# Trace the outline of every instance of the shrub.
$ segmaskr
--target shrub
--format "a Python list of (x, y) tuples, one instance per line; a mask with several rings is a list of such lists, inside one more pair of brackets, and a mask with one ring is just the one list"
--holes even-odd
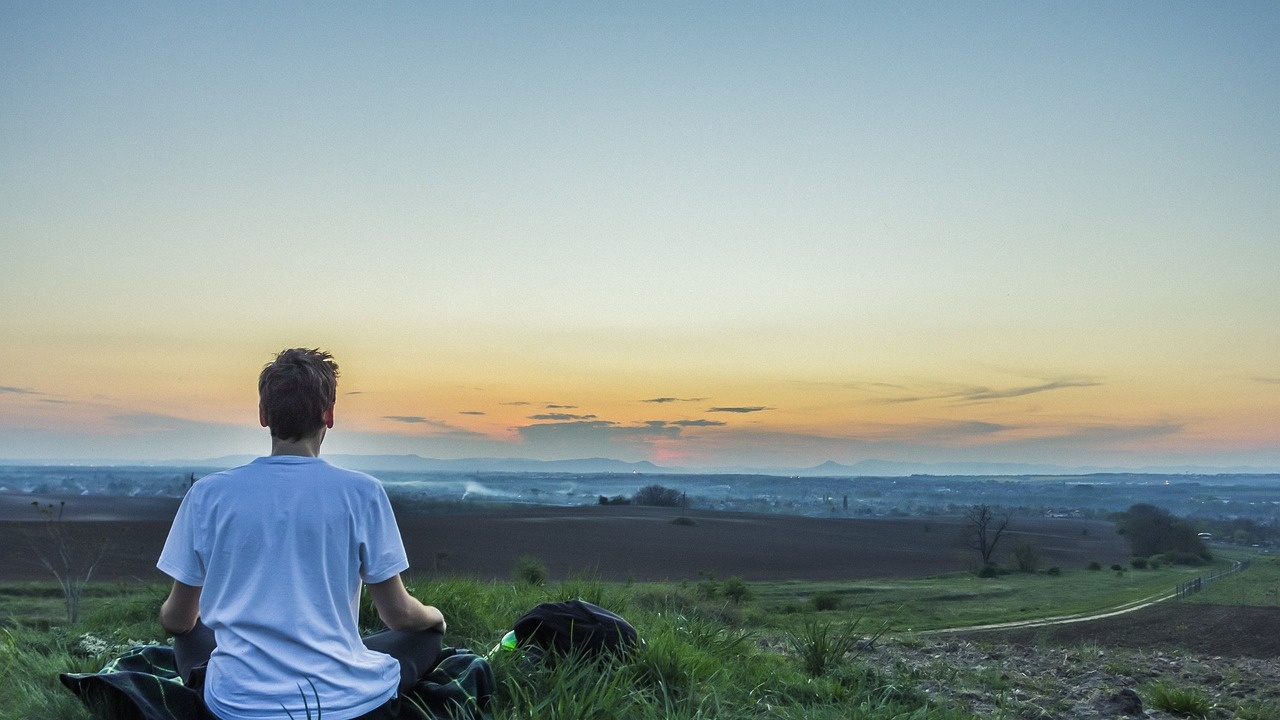
[(1124, 567), (1118, 563), (1111, 565), (1111, 570), (1118, 572), (1124, 572)]
[(1013, 564), (1019, 572), (1030, 573), (1034, 573), (1038, 565), (1039, 559), (1039, 555), (1029, 542), (1021, 541), (1015, 545), (1012, 555)]
[(1196, 718), (1207, 718), (1215, 707), (1202, 692), (1194, 689), (1174, 687), (1162, 682), (1152, 685), (1149, 691), (1150, 699), (1149, 704), (1153, 707), (1173, 715)]
[(1095, 560), (1096, 561), (1091, 561), (1088, 565), (1088, 570), (1094, 571), (1098, 571), (1102, 570), (1102, 566), (1099, 562)]
[(744, 581), (739, 577), (735, 576), (726, 580), (723, 584), (721, 591), (726, 598), (735, 605), (737, 605), (751, 598), (751, 590)]
[(789, 635), (788, 640), (791, 649), (802, 661), (805, 671), (812, 677), (819, 677), (825, 674), (829, 667), (841, 661), (845, 655), (858, 649), (860, 636), (856, 634), (856, 624), (842, 630), (835, 629), (831, 624), (820, 623), (815, 620), (806, 622), (798, 632)]
[(993, 563), (986, 563), (978, 571), (977, 576), (983, 578), (993, 578), (999, 576), (999, 568)]
[(697, 524), (695, 520), (686, 516), (677, 516), (670, 521), (670, 524), (682, 526), (694, 526)]
[(837, 609), (840, 605), (841, 599), (839, 595), (832, 591), (817, 591), (810, 598), (811, 604), (816, 611), (827, 611)]
[(1054, 566), (1049, 568), (1046, 572), (1048, 575), (1056, 577), (1061, 575), (1061, 570), (1058, 566)]
[(1195, 553), (1174, 551), (1170, 551), (1159, 556), (1160, 561), (1167, 564), (1191, 566), (1197, 566), (1205, 564), (1207, 559), (1202, 556)]
[(714, 573), (708, 573), (700, 570), (699, 575), (702, 579), (695, 585), (695, 593), (699, 600), (714, 600), (720, 595), (720, 587), (718, 582)]
[(688, 507), (687, 496), (681, 491), (655, 484), (644, 487), (637, 491), (633, 498), (634, 503), (638, 505), (665, 507)]
[(1135, 557), (1131, 559), (1130, 565), (1137, 570), (1142, 570), (1148, 568), (1148, 560), (1144, 557)]
[(535, 557), (527, 555), (518, 558), (513, 573), (516, 580), (521, 581), (529, 585), (540, 586), (544, 584), (549, 576), (549, 572), (545, 564)]
[(1265, 701), (1253, 701), (1242, 703), (1236, 710), (1235, 718), (1238, 720), (1272, 720), (1280, 716), (1280, 703), (1273, 701), (1269, 702)]

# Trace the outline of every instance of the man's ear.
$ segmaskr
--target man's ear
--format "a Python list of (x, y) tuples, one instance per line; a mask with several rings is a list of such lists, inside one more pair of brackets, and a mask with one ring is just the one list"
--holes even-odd
[(269, 425), (268, 416), (265, 407), (260, 404), (259, 409), (259, 417), (260, 423), (262, 427), (268, 427)]
[(325, 427), (331, 429), (334, 424), (334, 406), (330, 405), (324, 412), (322, 416), (325, 424)]

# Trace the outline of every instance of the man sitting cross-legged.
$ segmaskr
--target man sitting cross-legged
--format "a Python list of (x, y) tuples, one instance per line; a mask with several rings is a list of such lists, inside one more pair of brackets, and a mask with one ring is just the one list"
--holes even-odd
[[(327, 720), (395, 718), (405, 691), (436, 663), (446, 625), (441, 612), (408, 594), (400, 575), (409, 565), (387, 494), (375, 478), (331, 465), (317, 456), (327, 430), (333, 426), (338, 367), (329, 354), (318, 350), (292, 349), (280, 352), (259, 374), (260, 422), (271, 431), (271, 454), (240, 467), (207, 476), (192, 486), (179, 508), (157, 566), (175, 581), (159, 612), (162, 626), (173, 635), (178, 668), (185, 683), (202, 688), (206, 707), (221, 720), (260, 720), (323, 716)], [(361, 639), (357, 626), (359, 595), (365, 583), (379, 615), (389, 629)]]

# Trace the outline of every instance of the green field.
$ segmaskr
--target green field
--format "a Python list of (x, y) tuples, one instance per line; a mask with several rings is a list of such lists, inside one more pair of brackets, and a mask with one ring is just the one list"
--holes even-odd
[[(1102, 611), (1170, 592), (1179, 583), (1207, 573), (1206, 567), (1167, 566), (1154, 570), (1076, 570), (1058, 575), (1017, 573), (994, 578), (981, 578), (966, 572), (915, 580), (861, 581), (846, 583), (779, 583), (757, 587), (757, 602), (786, 612), (805, 607), (817, 593), (832, 593), (840, 598), (840, 607), (866, 614), (867, 621), (889, 624), (896, 631), (919, 631), (972, 626)], [(1224, 560), (1215, 569), (1229, 567)]]
[[(1269, 554), (1252, 556), (1248, 571), (1220, 579), (1209, 585), (1200, 593), (1188, 598), (1189, 602), (1202, 603), (1272, 607), (1280, 606), (1280, 557)], [(1242, 552), (1229, 553), (1220, 553), (1224, 558), (1236, 559), (1250, 557)]]
[[(522, 612), (545, 600), (578, 597), (618, 610), (639, 628), (648, 643), (631, 661), (610, 666), (534, 671), (501, 659), (494, 664), (501, 684), (497, 718), (614, 717), (775, 717), (960, 718), (966, 714), (930, 703), (903, 678), (875, 675), (848, 654), (809, 664), (823, 633), (829, 639), (854, 626), (859, 634), (886, 628), (892, 634), (1098, 611), (1168, 592), (1179, 582), (1229, 566), (1224, 558), (1212, 568), (1163, 567), (1155, 570), (1079, 570), (1059, 574), (1013, 574), (987, 579), (962, 574), (906, 581), (861, 581), (845, 583), (742, 583), (733, 578), (680, 583), (604, 583), (589, 578), (544, 585), (416, 578), (408, 583), (415, 595), (441, 607), (450, 620), (449, 644), (486, 652)], [(166, 588), (156, 585), (99, 584), (91, 586), (85, 596), (81, 624), (66, 627), (63, 599), (53, 582), (0, 586), (0, 677), (0, 718), (92, 718), (56, 680), (58, 671), (94, 671), (127, 645), (163, 641), (154, 615)], [(1280, 568), (1275, 558), (1263, 556), (1247, 571), (1215, 581), (1193, 601), (1275, 605)], [(376, 621), (367, 609), (361, 620), (372, 627)]]

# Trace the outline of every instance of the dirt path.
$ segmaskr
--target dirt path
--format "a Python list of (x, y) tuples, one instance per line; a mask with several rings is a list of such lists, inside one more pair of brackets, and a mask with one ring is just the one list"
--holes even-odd
[(1160, 602), (1168, 601), (1177, 597), (1177, 593), (1162, 593), (1105, 610), (1035, 619), (964, 627), (939, 629), (919, 632), (923, 635), (939, 635), (948, 633), (1022, 629), (1091, 621), (1115, 617), (1151, 607)]
[[(965, 627), (933, 630), (920, 633), (937, 635), (950, 633), (1024, 629), (1102, 620), (1124, 615), (1152, 607), (1158, 603), (1169, 601), (1178, 598), (1178, 593), (1175, 589), (1123, 604), (1110, 609), (1052, 617)], [(1230, 570), (1221, 573), (1214, 578), (1245, 571), (1249, 565), (1237, 561)]]

